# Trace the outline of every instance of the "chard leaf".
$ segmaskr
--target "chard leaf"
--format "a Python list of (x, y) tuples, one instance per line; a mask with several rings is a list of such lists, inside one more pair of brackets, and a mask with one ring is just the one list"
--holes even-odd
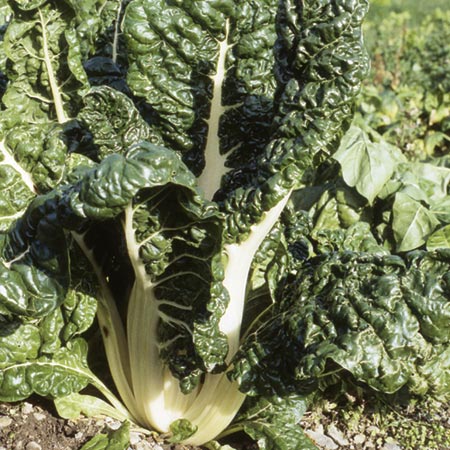
[[(450, 339), (449, 329), (444, 325), (450, 315), (450, 293), (448, 279), (449, 255), (447, 251), (429, 253), (416, 251), (408, 254), (405, 260), (397, 256), (354, 253), (335, 253), (326, 257), (311, 259), (296, 276), (296, 282), (284, 288), (277, 313), (245, 343), (236, 359), (233, 377), (240, 380), (241, 388), (253, 393), (262, 392), (308, 391), (318, 386), (326, 386), (349, 373), (357, 380), (380, 392), (393, 393), (404, 387), (415, 393), (447, 397), (450, 374), (448, 343)], [(285, 355), (297, 355), (290, 358)]]
[(30, 174), (21, 167), (14, 158), (12, 154), (6, 147), (4, 142), (0, 142), (0, 187), (2, 191), (2, 197), (0, 201), (0, 231), (5, 232), (11, 223), (18, 219), (23, 213), (31, 200), (35, 195), (35, 188)]
[(4, 103), (13, 114), (26, 111), (27, 116), (40, 122), (54, 119), (61, 124), (75, 115), (81, 94), (88, 87), (86, 74), (83, 68), (83, 63), (94, 50), (95, 39), (112, 23), (120, 6), (120, 1), (68, 1), (62, 2), (51, 1), (26, 3), (10, 2), (16, 13), (6, 32), (4, 46), (9, 61), (8, 76), (11, 81), (4, 98)]
[(400, 151), (395, 147), (383, 140), (376, 143), (372, 142), (368, 134), (358, 127), (352, 126), (344, 136), (338, 150), (333, 157), (340, 163), (344, 180), (350, 187), (356, 187), (357, 191), (372, 204), (376, 197), (382, 190), (386, 183), (391, 177), (398, 163), (406, 160)]
[[(7, 0), (2, 0), (0, 3), (0, 42), (3, 42), (4, 34), (12, 15), (12, 9), (8, 4)], [(0, 99), (3, 94), (6, 88), (7, 80), (5, 72), (6, 72), (6, 56), (4, 50), (4, 46), (0, 44)]]
[[(39, 354), (40, 342), (40, 335), (38, 327), (28, 324), (22, 324), (14, 322), (8, 322), (3, 319), (1, 322), (1, 332), (0, 339), (1, 343), (0, 352), (0, 370), (7, 369), (11, 363), (23, 363), (37, 358)], [(28, 345), (23, 345), (25, 341)]]
[(428, 237), (435, 229), (439, 222), (432, 212), (408, 195), (399, 191), (395, 196), (393, 208), (393, 216), (392, 227), (397, 245), (397, 251), (401, 252), (416, 249), (425, 243)]
[[(253, 258), (249, 277), (247, 284), (246, 314), (253, 320), (260, 313), (272, 303), (277, 285), (286, 262), (285, 246), (283, 242), (283, 229), (279, 226), (275, 226), (266, 237)], [(264, 297), (269, 297), (268, 301), (264, 301)], [(242, 328), (246, 329), (245, 324)]]
[(39, 193), (43, 193), (56, 186), (64, 176), (67, 150), (67, 145), (65, 137), (65, 128), (56, 124), (51, 124), (33, 125), (16, 124), (10, 131), (5, 124), (0, 132), (2, 138), (0, 145), (0, 185), (3, 194), (0, 203), (0, 231), (6, 231), (10, 224), (21, 216), (32, 199)]
[(77, 117), (78, 120), (88, 127), (93, 136), (93, 140), (94, 144), (97, 148), (97, 158), (102, 159), (108, 155), (114, 153), (124, 153), (129, 147), (142, 141), (148, 141), (154, 144), (161, 145), (163, 141), (149, 126), (144, 120), (134, 105), (131, 99), (122, 93), (105, 86), (93, 88), (83, 97), (83, 107)]
[(88, 87), (82, 63), (94, 49), (95, 36), (108, 26), (112, 8), (117, 10), (120, 2), (87, 1), (77, 2), (10, 2), (2, 10), (2, 16), (11, 13), (1, 46), (5, 61), (3, 65), (9, 80), (7, 88), (2, 100), (5, 107), (0, 120), (0, 187), (3, 193), (0, 205), (0, 231), (6, 231), (10, 224), (24, 213), (26, 206), (36, 194), (42, 194), (55, 187), (66, 176), (70, 165), (68, 153), (73, 150), (74, 136), (78, 134), (77, 127), (69, 120), (77, 111), (81, 95)]
[(89, 384), (93, 386), (104, 395), (116, 410), (115, 414), (128, 421), (131, 417), (129, 413), (105, 385), (100, 381), (88, 367), (87, 358), (87, 342), (81, 338), (73, 339), (51, 353), (47, 353), (45, 338), (42, 334), (43, 328), (38, 325), (6, 326), (2, 324), (1, 330), (2, 334), (0, 338), (4, 343), (5, 351), (1, 354), (2, 358), (0, 365), (0, 400), (8, 402), (22, 400), (33, 394), (56, 399), (77, 393)]
[(118, 410), (100, 398), (89, 395), (81, 394), (74, 392), (74, 393), (55, 399), (55, 406), (59, 415), (63, 418), (67, 419), (76, 420), (82, 415), (89, 417), (96, 417), (105, 416), (114, 418), (121, 421), (127, 420), (128, 416), (123, 414)]
[(72, 72), (69, 68), (68, 55), (68, 47), (61, 49), (60, 42), (66, 42), (65, 33), (73, 16), (66, 4), (60, 4), (58, 8), (50, 2), (40, 2), (40, 4), (32, 5), (16, 15), (9, 25), (5, 35), (4, 46), (9, 62), (8, 76), (11, 82), (4, 96), (3, 101), (11, 114), (19, 114), (23, 111), (35, 121), (47, 122), (51, 116), (60, 123), (65, 123), (73, 112), (69, 110), (69, 104), (64, 98), (61, 86), (65, 82), (64, 94), (75, 98), (80, 85), (76, 80), (83, 77), (72, 77)]
[[(367, 57), (363, 49), (359, 27), (366, 10), (366, 2), (334, 2), (325, 5), (315, 1), (307, 2), (300, 8), (290, 8), (274, 0), (261, 1), (257, 7), (249, 1), (235, 3), (227, 0), (216, 2), (163, 2), (151, 0), (133, 0), (128, 7), (123, 21), (130, 59), (128, 82), (134, 93), (143, 98), (155, 109), (157, 115), (151, 126), (161, 134), (166, 145), (182, 153), (184, 161), (199, 178), (199, 184), (207, 197), (219, 200), (223, 211), (228, 215), (227, 231), (230, 242), (235, 242), (296, 186), (310, 177), (313, 165), (333, 152), (340, 138), (349, 125), (351, 106), (359, 89), (359, 83), (367, 68)], [(351, 64), (347, 54), (353, 55)]]
[(291, 395), (282, 399), (277, 397), (256, 399), (249, 399), (243, 407), (243, 412), (239, 414), (234, 423), (236, 429), (242, 428), (248, 435), (258, 443), (258, 447), (262, 450), (317, 450), (317, 448), (309, 438), (305, 435), (300, 426), (299, 423), (308, 406), (309, 401), (307, 397), (295, 395)]
[[(220, 215), (214, 205), (203, 201), (197, 194), (194, 177), (174, 152), (148, 143), (141, 143), (130, 150), (126, 156), (112, 155), (96, 168), (84, 170), (74, 186), (39, 197), (31, 204), (26, 215), (4, 238), (3, 251), (4, 276), (12, 280), (4, 284), (15, 293), (5, 293), (2, 299), (6, 306), (16, 313), (42, 314), (51, 310), (61, 303), (68, 290), (67, 251), (64, 230), (87, 230), (78, 240), (96, 268), (98, 276), (109, 280), (106, 289), (115, 291), (118, 301), (132, 289), (138, 296), (130, 304), (130, 308), (144, 307), (144, 291), (154, 299), (155, 314), (135, 314), (130, 316), (152, 321), (154, 340), (148, 341), (180, 378), (186, 377), (186, 390), (192, 389), (202, 370), (209, 370), (222, 363), (227, 351), (226, 339), (218, 329), (218, 323), (226, 305), (228, 295), (220, 283), (223, 276), (220, 253), (221, 237)], [(134, 358), (141, 358), (140, 337), (131, 333), (142, 328), (133, 324), (130, 330)], [(31, 287), (19, 278), (20, 273), (35, 272), (34, 279), (42, 283), (42, 287)], [(103, 320), (102, 330), (107, 336), (114, 326), (104, 308), (99, 312)], [(39, 290), (41, 305), (36, 313), (33, 293)], [(71, 326), (63, 331), (69, 335), (80, 332)], [(22, 289), (24, 300), (17, 297), (18, 288)], [(51, 299), (41, 297), (48, 289)], [(30, 306), (25, 300), (31, 293)]]
[(21, 362), (14, 361), (8, 361), (0, 371), (0, 400), (5, 401), (16, 401), (24, 399), (35, 393), (39, 395), (56, 398), (79, 391), (96, 378), (88, 368), (86, 359), (87, 345), (81, 338), (73, 341), (66, 347), (60, 349), (51, 356), (41, 356)]
[(28, 210), (30, 215), (19, 220), (8, 234), (0, 235), (0, 279), (2, 280), (0, 292), (0, 310), (2, 314), (9, 315), (13, 314), (31, 317), (42, 317), (51, 312), (62, 303), (69, 285), (68, 262), (68, 257), (64, 233), (55, 220), (55, 213), (56, 203), (53, 198), (44, 197), (33, 200)]

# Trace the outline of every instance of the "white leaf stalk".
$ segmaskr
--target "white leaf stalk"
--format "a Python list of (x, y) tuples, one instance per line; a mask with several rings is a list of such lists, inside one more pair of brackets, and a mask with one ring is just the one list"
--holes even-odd
[(230, 24), (228, 19), (225, 25), (225, 35), (224, 40), (219, 42), (219, 49), (216, 67), (215, 74), (212, 78), (213, 84), (213, 96), (211, 101), (210, 116), (207, 121), (208, 129), (205, 150), (205, 168), (198, 179), (198, 185), (202, 190), (206, 198), (211, 199), (215, 193), (220, 187), (222, 177), (228, 170), (225, 165), (226, 155), (220, 154), (220, 146), (219, 133), (220, 119), (226, 109), (222, 104), (222, 88), (226, 73), (226, 57), (228, 52), (232, 46), (228, 42)]
[(58, 123), (62, 124), (68, 121), (68, 118), (64, 110), (64, 106), (60, 89), (57, 82), (57, 78), (52, 64), (52, 58), (49, 47), (48, 38), (47, 22), (44, 18), (41, 10), (39, 10), (40, 23), (42, 28), (42, 43), (43, 59), (46, 67), (48, 78), (49, 83), (52, 94), (57, 117)]
[(4, 141), (0, 141), (0, 166), (10, 166), (19, 176), (24, 185), (29, 189), (32, 194), (37, 194), (32, 175), (28, 172), (19, 164), (11, 153), (7, 148)]
[[(193, 435), (182, 442), (187, 444), (202, 445), (215, 438), (226, 429), (242, 405), (246, 395), (239, 391), (238, 383), (229, 381), (226, 373), (205, 375), (203, 382), (187, 396), (181, 392), (178, 381), (172, 374), (160, 357), (161, 344), (158, 339), (158, 327), (161, 320), (187, 326), (182, 320), (169, 317), (159, 308), (169, 302), (156, 298), (155, 289), (160, 281), (154, 281), (144, 266), (139, 250), (144, 243), (137, 240), (133, 219), (137, 206), (129, 205), (125, 210), (123, 226), (129, 256), (135, 275), (135, 279), (129, 299), (127, 315), (126, 333), (106, 281), (102, 282), (103, 300), (98, 313), (108, 359), (116, 386), (124, 402), (132, 413), (139, 425), (168, 434), (173, 422), (182, 419), (188, 420), (197, 430)], [(225, 245), (223, 252), (227, 259), (223, 284), (229, 294), (229, 304), (219, 324), (220, 331), (226, 335), (229, 347), (226, 361), (230, 368), (232, 360), (240, 345), (241, 326), (244, 309), (248, 276), (253, 258), (259, 247), (278, 219), (289, 198), (290, 192), (264, 215), (260, 222), (252, 226), (246, 238), (239, 243)], [(231, 47), (228, 43), (230, 21), (226, 21), (224, 40), (219, 42), (217, 65), (213, 82), (213, 95), (209, 120), (207, 142), (205, 151), (206, 167), (197, 182), (209, 200), (220, 187), (221, 178), (226, 171), (225, 158), (219, 151), (219, 122), (226, 108), (222, 104), (222, 87), (225, 77), (226, 56)], [(186, 307), (170, 302), (171, 306), (181, 308)]]
[[(201, 445), (217, 437), (231, 422), (245, 399), (245, 395), (239, 391), (237, 383), (230, 382), (226, 374), (207, 374), (202, 384), (187, 396), (179, 389), (179, 383), (159, 356), (158, 323), (165, 318), (159, 307), (165, 302), (156, 298), (155, 293), (156, 282), (152, 281), (146, 271), (139, 254), (140, 244), (136, 239), (133, 223), (133, 209), (131, 205), (125, 211), (124, 228), (130, 260), (135, 273), (135, 281), (129, 300), (126, 333), (106, 281), (95, 264), (92, 253), (78, 236), (78, 242), (93, 264), (101, 283), (103, 299), (99, 306), (98, 315), (107, 355), (114, 381), (123, 401), (139, 425), (165, 433), (170, 432), (170, 426), (175, 420), (186, 419), (197, 428), (197, 432), (183, 442), (187, 444)], [(230, 294), (230, 301), (226, 311), (219, 324), (220, 330), (228, 337), (229, 349), (226, 362), (230, 363), (240, 344), (241, 325), (245, 301), (247, 279), (253, 257), (264, 239), (277, 221), (288, 200), (289, 194), (266, 213), (261, 222), (252, 226), (247, 238), (239, 244), (230, 244), (223, 248), (228, 258), (225, 271), (224, 284)]]

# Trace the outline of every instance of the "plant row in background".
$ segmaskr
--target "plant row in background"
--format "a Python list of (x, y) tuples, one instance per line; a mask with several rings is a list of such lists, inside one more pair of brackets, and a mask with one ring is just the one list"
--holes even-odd
[[(372, 119), (359, 113), (354, 120), (355, 105), (369, 66), (360, 31), (368, 4), (362, 0), (253, 1), (119, 0), (75, 1), (23, 0), (0, 2), (3, 38), (0, 53), (4, 89), (0, 122), (0, 187), (0, 400), (14, 402), (35, 394), (53, 398), (61, 416), (105, 414), (125, 421), (119, 435), (98, 437), (88, 448), (104, 448), (112, 438), (126, 449), (129, 426), (157, 430), (176, 442), (220, 448), (218, 440), (244, 430), (263, 449), (315, 449), (297, 424), (315, 397), (345, 381), (389, 394), (403, 390), (414, 394), (448, 396), (450, 379), (449, 307), (450, 217), (446, 209), (450, 168), (446, 168), (445, 149), (435, 146), (427, 158), (411, 158)], [(96, 327), (101, 333), (114, 388), (89, 356), (99, 351), (94, 340)], [(99, 390), (99, 398), (83, 391), (89, 384)], [(370, 103), (365, 95), (360, 111)]]
[[(437, 9), (425, 16), (406, 9), (401, 12), (392, 12), (384, 17), (382, 21), (377, 19), (366, 21), (365, 28), (369, 53), (372, 58), (371, 74), (365, 82), (360, 109), (362, 114), (369, 125), (383, 135), (385, 139), (402, 149), (409, 159), (424, 160), (430, 157), (448, 155), (450, 148), (450, 79), (446, 68), (450, 62), (450, 51), (447, 43), (450, 38), (450, 12), (448, 8), (444, 10)], [(418, 16), (422, 18), (422, 22), (416, 23)]]

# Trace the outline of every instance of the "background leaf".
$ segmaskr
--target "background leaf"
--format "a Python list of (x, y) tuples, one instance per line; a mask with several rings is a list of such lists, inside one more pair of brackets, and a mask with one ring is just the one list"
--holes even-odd
[(426, 246), (429, 251), (435, 250), (441, 248), (446, 248), (450, 249), (450, 225), (441, 228), (436, 231), (427, 239)]
[(432, 233), (439, 222), (432, 212), (408, 195), (399, 191), (395, 196), (393, 208), (393, 216), (392, 227), (397, 245), (397, 251), (401, 252), (411, 250), (419, 247), (425, 243), (429, 235)]
[(405, 161), (404, 157), (398, 149), (392, 145), (381, 139), (379, 142), (372, 142), (368, 134), (358, 127), (352, 126), (344, 136), (342, 140), (339, 148), (333, 156), (341, 165), (343, 177), (346, 183), (352, 187), (356, 187), (357, 191), (372, 204), (374, 200), (383, 188), (385, 184), (391, 177), (396, 167), (399, 162)]

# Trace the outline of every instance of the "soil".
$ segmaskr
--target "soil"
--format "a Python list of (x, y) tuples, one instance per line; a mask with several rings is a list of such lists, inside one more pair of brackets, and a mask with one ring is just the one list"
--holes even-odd
[[(346, 449), (351, 450), (450, 450), (450, 403), (428, 405), (420, 403), (394, 409), (390, 406), (386, 407), (375, 398), (368, 402), (343, 405), (327, 402), (315, 412), (307, 413), (301, 423), (308, 436), (315, 442), (319, 449), (326, 450)], [(59, 418), (51, 402), (39, 397), (31, 397), (26, 402), (14, 403), (0, 403), (0, 450), (78, 450), (94, 436), (120, 426), (120, 422), (110, 418), (81, 418), (75, 421)], [(129, 450), (202, 450), (198, 447), (167, 443), (159, 436), (146, 435), (132, 431)], [(248, 441), (238, 439), (231, 444), (241, 450), (253, 450), (258, 447)]]
[[(0, 403), (0, 450), (78, 450), (94, 436), (110, 429), (116, 429), (121, 425), (118, 421), (108, 418), (97, 419), (91, 418), (81, 418), (75, 421), (62, 419), (57, 416), (51, 403), (39, 398), (30, 398), (27, 402), (13, 403)], [(157, 438), (139, 433), (132, 432), (130, 450), (196, 450), (196, 448), (165, 443)]]

